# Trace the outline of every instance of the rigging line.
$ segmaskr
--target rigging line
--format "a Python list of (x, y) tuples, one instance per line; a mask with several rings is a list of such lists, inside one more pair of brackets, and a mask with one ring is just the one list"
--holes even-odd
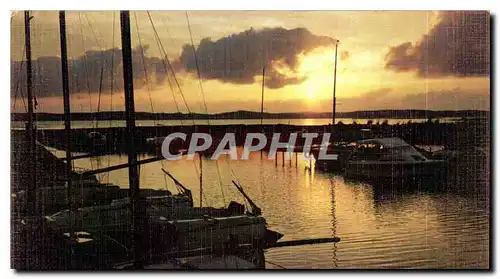
[[(161, 17), (161, 20), (165, 26), (165, 29), (172, 45), (173, 47), (175, 44), (174, 39), (169, 30), (168, 25), (170, 24), (170, 20), (168, 16), (164, 15), (166, 16)], [(166, 17), (166, 21), (165, 19)], [(167, 22), (168, 20), (168, 24)]]
[[(115, 50), (114, 52), (115, 38), (115, 24), (116, 12), (113, 12), (112, 29), (112, 52), (111, 56), (110, 77), (110, 110), (109, 125), (110, 129), (112, 127), (113, 105), (114, 82), (114, 58)], [(107, 156), (107, 167), (109, 168), (111, 164), (111, 156)], [(109, 183), (110, 176), (110, 172), (107, 172), (107, 183)]]
[[(42, 76), (38, 62), (37, 65), (34, 67), (36, 70), (34, 74), (36, 82), (38, 96), (40, 96), (42, 91), (43, 76)], [(37, 93), (36, 95), (34, 91), (33, 97), (34, 99), (34, 110), (41, 110), (40, 107), (40, 103), (38, 102)], [(38, 114), (35, 114), (35, 119), (38, 120)]]
[[(196, 160), (194, 159), (197, 157), (194, 157), (192, 161), (193, 161), (196, 174), (196, 177), (200, 178), (200, 172), (198, 168), (198, 164), (196, 164)], [(203, 198), (205, 200), (205, 204), (208, 206), (210, 206), (206, 197), (205, 193), (203, 191), (202, 193), (202, 197), (200, 197), (201, 200)], [(202, 156), (201, 153), (198, 153), (198, 156), (199, 160), (202, 160)]]
[[(189, 18), (187, 10), (185, 13), (189, 32), (191, 41), (192, 48), (196, 66), (198, 78), (200, 90), (205, 111), (205, 114), (209, 115), (208, 114), (208, 110), (205, 98), (205, 96), (202, 83), (202, 79), (199, 67), (198, 58), (192, 34)], [(218, 180), (221, 192), (223, 198), (224, 204), (226, 204), (225, 195), (224, 195), (222, 179), (220, 174), (220, 170), (219, 165), (217, 159), (215, 162), (218, 176)], [(209, 126), (210, 124), (210, 119), (207, 115), (207, 122)]]
[[(100, 112), (100, 103), (102, 84), (103, 72), (104, 68), (107, 64), (107, 60), (104, 55), (104, 52), (100, 44), (95, 31), (87, 13), (84, 13), (84, 15), (90, 28), (95, 40), (98, 47), (104, 59), (104, 63), (105, 64), (101, 65), (101, 75), (100, 80), (101, 80), (99, 89), (98, 100), (97, 112)], [(96, 127), (94, 128), (98, 128), (98, 121), (96, 118)]]
[[(177, 111), (180, 115), (180, 108), (177, 100), (175, 96), (175, 91), (169, 76), (168, 66), (165, 63), (161, 49), (160, 40), (159, 42), (158, 37), (155, 36), (155, 38), (160, 54), (162, 57), (161, 61), (166, 73), (166, 79), (168, 83), (170, 90), (172, 94), (173, 101)], [(164, 176), (165, 186), (167, 189), (168, 185), (168, 181), (165, 173)], [(164, 168), (163, 160), (162, 162), (161, 160), (162, 168)], [(183, 123), (182, 118), (180, 120), (182, 126)], [(179, 187), (176, 186), (178, 191), (179, 191)], [(196, 162), (193, 162), (195, 166), (196, 166)], [(194, 120), (193, 123), (194, 125)]]
[[(164, 54), (162, 54), (162, 45), (156, 33), (155, 35), (155, 39), (157, 43), (158, 49), (159, 51), (162, 56), (162, 62), (163, 65), (167, 74), (166, 78), (168, 82), (169, 86), (171, 90), (173, 99), (178, 113), (182, 113), (180, 111), (180, 109), (175, 96), (175, 91), (173, 88), (173, 86), (169, 76), (169, 72), (167, 64), (165, 63), (165, 59), (163, 56), (164, 55), (166, 56), (166, 53), (163, 49)], [(182, 117), (181, 119), (181, 125), (183, 124)], [(193, 118), (193, 125), (195, 125), (195, 122)], [(168, 61), (168, 57), (165, 57), (167, 58), (167, 63)], [(187, 108), (189, 112), (189, 107), (187, 107)]]
[[(167, 74), (166, 78), (168, 82), (169, 86), (169, 87), (171, 90), (174, 103), (174, 104), (176, 107), (177, 112), (180, 113), (180, 108), (178, 104), (177, 100), (175, 96), (175, 91), (168, 75), (168, 71)], [(167, 68), (162, 58), (163, 65), (164, 63), (165, 71), (167, 71)], [(182, 123), (182, 117), (181, 119), (181, 125)]]
[(241, 184), (238, 178), (234, 172), (231, 166), (230, 165), (229, 160), (228, 158), (227, 163), (229, 168), (233, 176), (236, 180), (241, 187)]
[(272, 262), (268, 260), (265, 260), (265, 262), (270, 264), (274, 265), (283, 269), (287, 269), (287, 268), (283, 266), (276, 263)]
[[(175, 97), (175, 93), (167, 71), (167, 77), (166, 77), (169, 84), (170, 90), (171, 88), (172, 95), (177, 111), (177, 113), (181, 113), (180, 110), (179, 106)], [(196, 161), (192, 160), (198, 177), (200, 174), (198, 173)], [(193, 118), (192, 123), (193, 121), (193, 125), (195, 125), (195, 122)], [(162, 59), (164, 66), (167, 66), (164, 64), (164, 60)], [(181, 126), (182, 124), (182, 117), (181, 119)], [(206, 202), (205, 200), (206, 204), (208, 204), (207, 201)], [(163, 163), (162, 161), (162, 165), (163, 167)], [(165, 179), (166, 181), (166, 176)], [(206, 198), (204, 199), (206, 200)], [(201, 197), (200, 198), (201, 200)]]
[[(101, 67), (100, 76), (99, 88), (98, 95), (97, 112), (101, 111), (100, 110), (101, 97), (102, 89), (103, 77), (103, 73), (104, 67)], [(96, 130), (98, 127), (98, 123), (99, 123), (96, 119)]]
[[(163, 176), (164, 178), (165, 189), (168, 190), (168, 180), (165, 173), (164, 174)], [(165, 168), (163, 160), (160, 161), (162, 169), (166, 169)]]
[(222, 177), (221, 177), (219, 165), (217, 160), (214, 162), (216, 163), (216, 167), (219, 183), (219, 184), (221, 191), (222, 196), (224, 203), (225, 205), (226, 203), (225, 195), (223, 189)]
[[(147, 88), (150, 103), (151, 111), (154, 115), (154, 111), (153, 102), (150, 90), (150, 84), (145, 59), (145, 55), (144, 48), (143, 48), (140, 34), (138, 21), (137, 19), (136, 12), (134, 12), (134, 17), (137, 31), (136, 31), (139, 43), (139, 47), (141, 52), (141, 58), (143, 66), (143, 68), (145, 76), (145, 81)], [(156, 125), (156, 120), (154, 120), (154, 124)]]
[(96, 43), (100, 51), (103, 52), (103, 50), (100, 44), (99, 45), (99, 41), (97, 37), (92, 24), (87, 14), (88, 13), (84, 13), (84, 17), (85, 16), (92, 33), (96, 41)]
[[(88, 66), (87, 54), (85, 50), (84, 36), (83, 29), (83, 25), (80, 12), (78, 12), (79, 21), (80, 25), (81, 41), (83, 51), (84, 69), (86, 77), (86, 83), (88, 91), (90, 109), (90, 113), (92, 113), (92, 102), (90, 84)], [(92, 127), (94, 127), (94, 119), (91, 120)]]
[[(198, 60), (197, 53), (194, 43), (191, 29), (190, 24), (188, 13), (189, 12), (185, 11), (186, 18), (192, 47), (196, 66), (199, 83), (199, 85), (201, 93), (205, 111), (206, 114), (208, 114), (208, 111), (205, 99), (205, 97), (202, 83), (202, 79), (199, 66)], [(208, 125), (210, 125), (210, 120), (208, 116), (207, 119)]]
[[(172, 97), (174, 102), (175, 108), (176, 106), (177, 113), (181, 114), (180, 107), (179, 107), (177, 99), (176, 99), (174, 90), (167, 72), (167, 76), (166, 78), (167, 80), (172, 93)], [(181, 125), (182, 127), (183, 123), (182, 117), (180, 119)], [(193, 124), (194, 126), (194, 122), (193, 120)]]
[[(196, 160), (193, 160), (197, 175), (197, 177), (203, 176), (202, 175), (202, 171), (201, 169), (199, 170), (197, 165), (195, 161)], [(200, 194), (203, 195), (199, 198), (201, 199), (203, 197), (205, 201), (206, 206), (210, 206), (206, 197), (205, 191)], [(202, 157), (201, 153), (198, 153), (199, 157), (198, 157), (200, 161), (202, 161)], [(202, 163), (203, 162), (200, 162), (200, 166)]]
[[(230, 164), (230, 158), (227, 159), (227, 164), (230, 171), (236, 181), (240, 187), (243, 187), (241, 183), (236, 175), (233, 170)], [(252, 207), (251, 206), (247, 201), (248, 200), (244, 199), (245, 207), (246, 205), (247, 209)]]
[(23, 69), (24, 65), (25, 53), (25, 46), (23, 46), (22, 54), (21, 63), (18, 74), (17, 75), (16, 86), (14, 92), (14, 99), (13, 104), (12, 111), (15, 110), (17, 99), (18, 94), (20, 95), (26, 112), (28, 111), (27, 108), (27, 106), (23, 95), (22, 90), (19, 90), (19, 86), (21, 79), (21, 73)]
[[(177, 111), (177, 113), (180, 113), (180, 109), (177, 100), (175, 96), (175, 91), (174, 91), (172, 83), (169, 76), (168, 75), (168, 67), (165, 63), (165, 62), (162, 56), (162, 63), (165, 69), (167, 81), (172, 94), (173, 101)], [(169, 190), (168, 189), (168, 181), (167, 176), (164, 172), (164, 176), (165, 189)], [(158, 48), (161, 56), (161, 46), (157, 38), (155, 37)], [(162, 169), (165, 169), (164, 163), (162, 159), (161, 163)], [(150, 94), (151, 107), (153, 112), (153, 110), (152, 99)], [(179, 193), (181, 191), (177, 185), (175, 185), (177, 189)], [(137, 18), (135, 18), (136, 22), (136, 24), (138, 24)], [(147, 84), (148, 86), (148, 93), (149, 91), (149, 84)], [(139, 30), (138, 25), (137, 25), (137, 30), (138, 28)], [(182, 124), (182, 118), (181, 121), (181, 126)], [(136, 17), (135, 12), (134, 15)], [(142, 51), (142, 47), (141, 45), (141, 49)]]
[(175, 91), (171, 82), (168, 74), (169, 72), (168, 66), (165, 62), (163, 55), (167, 56), (166, 55), (166, 52), (164, 55), (162, 52), (162, 46), (160, 41), (156, 34), (155, 33), (155, 38), (158, 48), (158, 50), (162, 56), (162, 63), (165, 69), (165, 71), (167, 74), (167, 80), (172, 93), (173, 99), (178, 113), (180, 113), (180, 109), (177, 103), (177, 101), (175, 97)]
[[(68, 66), (68, 82), (69, 88), (71, 88), (71, 84), (69, 83), (71, 80), (71, 75), (73, 75), (73, 73), (70, 66), (69, 61), (72, 60), (72, 67), (75, 68), (74, 63), (74, 59), (72, 59), (71, 50), (72, 45), (71, 44), (71, 40), (67, 40), (67, 55), (68, 63), (67, 68)], [(75, 160), (70, 160), (71, 162), (71, 169), (74, 170), (75, 168)], [(77, 84), (76, 89), (75, 91), (77, 92), (78, 87), (78, 83), (75, 84)], [(70, 93), (70, 97), (71, 99), (71, 95)], [(91, 161), (91, 165), (92, 167), (92, 163)], [(77, 80), (77, 78), (74, 79)], [(62, 72), (62, 67), (61, 70)]]
[[(169, 79), (168, 78), (168, 68), (169, 68), (176, 84), (183, 101), (189, 114), (191, 115), (191, 111), (186, 100), (179, 83), (175, 74), (175, 72), (168, 58), (168, 56), (164, 48), (153, 21), (151, 14), (147, 10), (148, 17), (152, 26), (156, 40), (160, 49), (160, 53), (162, 50), (164, 57), (164, 59), (162, 59), (162, 63), (164, 66), (167, 73), (167, 79), (169, 82), (169, 86), (170, 84), (172, 92), (174, 95), (174, 91)], [(199, 177), (199, 173), (197, 169), (197, 165), (195, 161), (196, 160), (193, 160), (193, 164), (197, 173), (198, 178)], [(202, 193), (200, 200), (202, 200), (204, 196), (207, 205), (209, 204), (206, 198), (206, 196)], [(193, 126), (196, 126), (194, 117), (192, 120), (193, 124)], [(165, 59), (167, 63), (167, 65), (165, 65), (165, 64)], [(201, 156), (200, 159), (201, 161)]]
[[(15, 110), (17, 98), (18, 90), (21, 78), (21, 72), (23, 68), (24, 62), (24, 54), (25, 50), (23, 46), (22, 53), (21, 61), (20, 65), (19, 70), (16, 76), (16, 80), (14, 92), (14, 96), (13, 105), (11, 111), (13, 111)], [(14, 17), (11, 17), (11, 22), (13, 18)], [(12, 86), (11, 88), (11, 94), (12, 92)]]
[[(186, 100), (179, 83), (174, 70), (168, 58), (168, 56), (164, 48), (155, 26), (152, 18), (148, 10), (147, 13), (150, 21), (156, 38), (164, 54), (168, 67), (170, 70), (178, 89), (180, 94), (187, 109), (189, 114), (191, 114), (191, 110), (190, 110)], [(194, 118), (193, 120), (193, 125), (194, 123)]]
[[(151, 95), (151, 91), (149, 77), (146, 65), (144, 48), (143, 47), (141, 38), (140, 33), (139, 25), (136, 12), (133, 12), (134, 16), (136, 28), (137, 31), (136, 31), (139, 43), (139, 47), (141, 52), (141, 58), (145, 77), (145, 81), (149, 98), (150, 103), (151, 111), (154, 115), (155, 112), (153, 104), (153, 100)], [(164, 172), (163, 176), (165, 184), (165, 189), (169, 190), (168, 189), (167, 175)], [(163, 170), (165, 168), (163, 160), (159, 161)], [(156, 118), (153, 120), (153, 124), (156, 126), (158, 122)]]
[[(166, 15), (163, 17), (161, 17), (161, 20), (165, 26), (165, 29), (170, 40), (171, 45), (174, 46), (175, 44), (174, 38), (173, 37), (170, 32), (168, 26), (170, 23), (170, 19)], [(181, 126), (183, 125), (183, 121), (181, 117), (180, 120)], [(159, 43), (157, 41), (160, 52), (161, 52)], [(172, 96), (174, 97), (174, 102), (176, 102), (175, 97), (176, 96)], [(180, 113), (180, 111), (177, 107), (178, 112)], [(166, 17), (166, 21), (165, 19)], [(168, 20), (168, 24), (167, 22)], [(175, 105), (177, 106), (177, 104)], [(194, 125), (194, 122), (193, 123)]]
[[(206, 103), (204, 92), (202, 84), (202, 79), (199, 67), (198, 59), (196, 49), (194, 45), (194, 41), (193, 38), (189, 18), (187, 10), (185, 13), (190, 36), (193, 53), (197, 70), (198, 77), (199, 81), (199, 85), (202, 97), (205, 113), (208, 114), (208, 109)], [(220, 170), (219, 166), (218, 161), (215, 161), (217, 173), (218, 175), (218, 180), (221, 192), (223, 199), (225, 205), (226, 202), (223, 187), (222, 179), (220, 174)], [(208, 125), (210, 125), (210, 120), (211, 119), (207, 118)]]
[[(180, 109), (177, 100), (175, 96), (175, 92), (172, 83), (168, 74), (169, 73), (168, 68), (168, 67), (165, 63), (164, 59), (162, 56), (162, 63), (164, 68), (167, 75), (166, 76), (167, 81), (172, 94), (173, 101), (177, 111), (177, 113), (180, 113)], [(164, 56), (161, 52), (161, 46), (159, 41), (157, 37), (155, 35), (155, 38), (158, 48), (160, 55)], [(168, 191), (168, 180), (166, 176), (166, 174), (164, 174), (164, 177), (165, 187)], [(161, 162), (162, 168), (165, 169), (163, 160)], [(180, 188), (176, 185), (178, 193), (179, 191), (180, 193)], [(195, 166), (196, 166), (196, 162), (193, 162)], [(182, 117), (181, 119), (181, 126), (182, 124)], [(136, 21), (137, 23), (137, 18)]]
[[(173, 37), (170, 32), (168, 26), (169, 23), (170, 25), (170, 19), (166, 15), (163, 17), (161, 17), (161, 20), (165, 26), (165, 29), (170, 40), (171, 45), (174, 46), (175, 44)], [(175, 95), (173, 95), (173, 98), (177, 108), (178, 112), (179, 114), (180, 112), (180, 111), (178, 107), (177, 102), (175, 98)], [(161, 52), (161, 47), (157, 40), (157, 44), (160, 52)], [(183, 121), (182, 118), (180, 120), (181, 126), (183, 125)], [(172, 92), (174, 91), (173, 90), (171, 84), (170, 84), (171, 88)], [(167, 69), (166, 65), (165, 67), (164, 65), (165, 69)], [(167, 20), (167, 21), (164, 19), (165, 17)], [(194, 126), (194, 122), (193, 120), (193, 124)], [(169, 79), (169, 84), (170, 82), (170, 80)], [(168, 24), (167, 22), (168, 20)]]
[[(180, 113), (180, 109), (176, 99), (175, 97), (175, 93), (167, 71), (167, 75), (166, 78), (169, 85), (169, 87), (171, 91), (175, 107), (176, 107), (177, 113)], [(168, 191), (168, 180), (165, 173), (164, 172), (164, 177), (165, 187)], [(162, 168), (165, 168), (163, 160), (161, 162)], [(182, 117), (181, 119), (181, 126), (182, 124)], [(162, 60), (163, 64), (164, 64), (163, 58)], [(164, 67), (166, 66), (165, 64)], [(165, 69), (166, 71), (166, 68)]]
[[(90, 81), (89, 76), (87, 55), (85, 49), (85, 45), (83, 33), (83, 24), (81, 18), (81, 14), (79, 11), (78, 13), (80, 28), (81, 41), (83, 53), (82, 57), (84, 61), (84, 69), (86, 80), (86, 84), (87, 86), (89, 99), (90, 113), (92, 113), (92, 102), (90, 86)], [(71, 54), (71, 49), (68, 45), (68, 53), (71, 58), (72, 56), (72, 63), (76, 70), (75, 64), (75, 60), (73, 56)], [(91, 170), (95, 169), (94, 168), (93, 162), (91, 158), (89, 161)], [(78, 76), (76, 79), (76, 83), (77, 91), (78, 93)], [(94, 121), (92, 118), (91, 123), (91, 127), (94, 128)], [(84, 105), (80, 104), (82, 112), (83, 112), (83, 106)]]

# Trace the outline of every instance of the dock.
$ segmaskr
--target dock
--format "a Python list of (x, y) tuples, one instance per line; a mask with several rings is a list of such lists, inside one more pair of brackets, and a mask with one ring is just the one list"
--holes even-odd
[[(413, 145), (438, 145), (450, 147), (469, 144), (484, 146), (489, 146), (487, 134), (489, 125), (484, 122), (465, 121), (454, 123), (433, 123), (435, 122), (397, 124), (393, 125), (385, 124), (344, 124), (309, 126), (287, 125), (199, 125), (173, 126), (140, 126), (136, 128), (135, 144), (138, 151), (143, 153), (151, 152), (151, 145), (147, 143), (147, 139), (164, 137), (175, 132), (182, 132), (187, 134), (189, 138), (192, 133), (208, 133), (214, 138), (222, 138), (227, 133), (234, 133), (237, 145), (242, 146), (248, 133), (265, 133), (269, 140), (274, 133), (281, 133), (280, 141), (286, 141), (291, 133), (331, 133), (331, 141), (350, 141), (359, 140), (361, 129), (370, 129), (374, 135), (381, 137), (399, 137)], [(127, 152), (125, 141), (126, 135), (126, 127), (104, 127), (102, 128), (89, 128), (73, 129), (72, 135), (73, 147), (73, 152), (114, 154)], [(37, 139), (44, 144), (54, 148), (63, 150), (65, 145), (65, 129), (38, 129), (37, 134)], [(11, 129), (11, 136), (15, 139), (22, 139), (25, 130)], [(106, 141), (104, 145), (97, 145), (92, 135), (98, 134), (105, 137)], [(316, 139), (312, 144), (319, 144), (321, 139)], [(300, 136), (295, 144), (300, 146)]]

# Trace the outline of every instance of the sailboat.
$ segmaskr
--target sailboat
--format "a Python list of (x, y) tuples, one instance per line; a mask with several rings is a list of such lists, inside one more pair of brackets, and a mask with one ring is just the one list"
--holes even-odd
[[(352, 151), (352, 146), (351, 148), (350, 142), (340, 142), (333, 140), (327, 143), (318, 143), (314, 144), (311, 148), (311, 153), (316, 159), (315, 163), (317, 167), (323, 170), (334, 171), (338, 172), (343, 170), (346, 162)], [(334, 129), (336, 120), (336, 87), (337, 67), (338, 47), (339, 41), (337, 40), (335, 44), (335, 51), (334, 74), (333, 90), (332, 111), (332, 130)], [(320, 158), (320, 149), (325, 149), (328, 151), (326, 153), (330, 155), (337, 155), (330, 159), (324, 160)]]
[[(31, 66), (30, 23), (31, 17), (27, 11), (25, 17), (27, 81), (28, 101), (28, 121), (26, 131), (26, 139), (13, 139), (12, 152), (12, 192), (11, 196), (14, 212), (21, 215), (46, 214), (51, 214), (70, 207), (84, 207), (107, 204), (119, 199), (125, 199), (128, 195), (128, 190), (112, 184), (99, 183), (96, 174), (127, 167), (127, 164), (89, 171), (72, 168), (72, 161), (92, 157), (94, 154), (89, 154), (76, 156), (72, 155), (71, 132), (69, 101), (69, 95), (65, 33), (61, 31), (61, 60), (63, 72), (63, 86), (64, 108), (66, 138), (65, 143), (66, 158), (58, 158), (41, 143), (36, 138), (36, 125), (34, 121), (32, 86), (31, 79)], [(192, 205), (192, 197), (187, 189), (182, 189), (176, 196), (167, 190), (141, 189), (141, 196), (172, 196), (172, 199), (183, 200), (184, 203)], [(37, 212), (29, 212), (29, 207), (37, 202)]]
[[(250, 205), (251, 209), (245, 212), (243, 205), (233, 202), (224, 210), (201, 207), (197, 209), (188, 205), (184, 207), (176, 204), (165, 204), (163, 197), (140, 196), (137, 154), (131, 137), (135, 132), (134, 113), (129, 12), (123, 10), (120, 14), (121, 21), (125, 98), (129, 152), (128, 157), (129, 183), (129, 197), (104, 206), (81, 208), (71, 208), (53, 215), (31, 219), (22, 219), (14, 221), (22, 229), (17, 231), (18, 235), (24, 235), (24, 241), (17, 241), (17, 245), (24, 246), (25, 269), (125, 269), (132, 268), (136, 269), (221, 268), (265, 268), (264, 250), (270, 248), (333, 242), (339, 242), (339, 238), (312, 239), (278, 242), (283, 235), (268, 229), (265, 218), (261, 214), (261, 210), (246, 194), (238, 183), (233, 183)], [(187, 189), (170, 174), (166, 172), (180, 188)], [(29, 260), (32, 256), (40, 257), (33, 261)], [(60, 18), (64, 19), (64, 12), (60, 12)]]
[[(71, 208), (43, 218), (35, 218), (31, 220), (24, 218), (19, 221), (26, 229), (35, 226), (58, 236), (66, 236), (80, 239), (79, 235), (86, 235), (88, 239), (92, 233), (102, 235), (113, 236), (113, 239), (119, 239), (123, 243), (129, 244), (134, 242), (135, 237), (130, 238), (130, 227), (136, 227), (134, 220), (138, 219), (136, 210), (141, 209), (146, 215), (147, 222), (154, 226), (160, 227), (160, 234), (151, 234), (156, 243), (165, 243), (160, 238), (175, 234), (168, 228), (175, 228), (181, 238), (191, 235), (196, 231), (195, 236), (199, 238), (199, 231), (192, 229), (197, 227), (205, 231), (199, 240), (193, 239), (177, 242), (180, 247), (168, 249), (180, 250), (204, 248), (206, 244), (214, 245), (235, 233), (240, 236), (245, 234), (249, 237), (258, 237), (265, 232), (265, 222), (262, 217), (248, 215), (241, 212), (240, 207), (234, 204), (230, 204), (229, 211), (206, 208), (202, 208), (201, 212), (197, 213), (180, 211), (179, 208), (192, 208), (192, 203), (182, 201), (175, 203), (175, 198), (170, 195), (162, 196), (141, 196), (137, 176), (137, 164), (135, 151), (133, 145), (129, 150), (129, 169), (131, 194), (129, 198), (117, 199), (109, 204), (79, 208), (75, 210)], [(133, 98), (127, 98), (128, 102), (126, 108), (128, 118), (127, 125), (128, 131), (133, 135)], [(127, 56), (124, 49), (124, 69), (125, 75), (131, 71), (131, 67), (127, 68)], [(190, 192), (176, 180), (176, 185), (180, 186), (191, 197)], [(234, 215), (227, 217), (207, 217), (214, 215)], [(125, 81), (131, 82), (129, 77), (125, 76)], [(179, 218), (182, 220), (175, 220), (170, 224), (170, 220)], [(133, 89), (130, 89), (128, 93), (130, 97)], [(134, 231), (131, 236), (138, 235)], [(171, 213), (172, 208), (177, 210)], [(191, 219), (185, 220), (186, 216)], [(139, 202), (144, 203), (138, 206)], [(240, 230), (235, 230), (236, 226)], [(158, 245), (154, 247), (163, 247)]]

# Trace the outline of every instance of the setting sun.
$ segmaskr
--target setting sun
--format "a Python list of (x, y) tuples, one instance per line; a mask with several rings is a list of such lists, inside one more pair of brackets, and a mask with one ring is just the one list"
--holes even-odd
[(311, 91), (308, 91), (307, 94), (307, 98), (309, 99), (313, 99), (314, 95), (315, 94)]
[[(132, 28), (134, 49), (143, 44), (148, 78), (138, 71), (136, 86), (137, 111), (154, 112), (225, 112), (233, 110), (260, 111), (263, 61), (267, 60), (265, 72), (264, 108), (272, 112), (300, 111), (304, 110), (331, 111), (331, 106), (334, 77), (335, 46), (332, 42), (338, 39), (336, 92), (338, 111), (353, 111), (367, 109), (394, 109), (402, 106), (417, 109), (489, 109), (490, 84), (486, 66), (470, 72), (475, 76), (452, 72), (448, 60), (436, 61), (434, 69), (443, 71), (426, 78), (422, 62), (414, 61), (408, 55), (398, 56), (396, 50), (407, 47), (407, 53), (424, 50), (425, 45), (418, 43), (431, 34), (432, 28), (452, 28), (450, 15), (433, 12), (369, 12), (347, 13), (343, 12), (299, 13), (307, 16), (291, 18), (289, 12), (269, 12), (261, 14), (254, 12), (192, 12), (192, 39), (186, 31), (186, 17), (185, 12), (151, 12), (151, 20), (169, 31), (159, 32), (158, 37), (165, 47), (164, 51), (159, 48), (147, 12), (135, 12), (138, 24)], [(86, 21), (80, 21), (81, 12), (68, 12), (68, 45), (73, 47), (69, 56), (75, 77), (71, 82), (72, 110), (80, 112), (121, 109), (123, 101), (120, 97), (123, 93), (119, 80), (114, 80), (115, 85), (111, 86), (110, 69), (105, 68), (101, 96), (98, 82), (87, 85), (87, 80), (100, 80), (101, 61), (111, 61), (112, 56), (120, 55), (119, 38), (120, 26), (112, 18), (118, 16), (117, 12), (85, 12)], [(56, 57), (59, 57), (57, 13), (46, 12), (33, 12), (36, 23), (33, 29), (33, 57), (41, 64), (35, 68), (44, 80), (59, 80)], [(11, 58), (12, 80), (16, 80), (23, 60), (24, 22), (22, 12), (12, 15)], [(45, 84), (37, 98), (39, 112), (62, 112), (61, 86), (55, 82)], [(204, 95), (200, 91), (196, 63), (191, 51), (193, 42), (198, 50)], [(179, 86), (167, 72), (161, 59), (165, 56), (171, 57)], [(12, 110), (16, 112), (26, 111), (22, 101), (12, 98)], [(269, 22), (275, 22), (277, 26), (266, 28)], [(211, 19), (210, 29), (203, 23)], [(437, 52), (434, 57), (449, 57)], [(171, 94), (171, 84), (177, 93)], [(88, 38), (83, 46), (81, 38)], [(267, 46), (267, 50), (262, 53), (262, 46)], [(170, 23), (162, 22), (168, 16)], [(341, 27), (340, 22), (350, 22)], [(438, 47), (436, 52), (447, 48)], [(96, 59), (87, 59), (89, 54)]]

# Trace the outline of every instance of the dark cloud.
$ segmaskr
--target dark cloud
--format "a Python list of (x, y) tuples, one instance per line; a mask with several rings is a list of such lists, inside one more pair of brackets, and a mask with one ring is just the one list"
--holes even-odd
[[(238, 84), (250, 84), (254, 82), (256, 76), (261, 76), (263, 64), (266, 64), (266, 86), (270, 88), (280, 88), (290, 84), (300, 83), (306, 79), (297, 74), (298, 60), (298, 54), (306, 53), (318, 47), (332, 45), (335, 41), (331, 37), (313, 35), (308, 29), (298, 28), (289, 30), (282, 28), (265, 28), (258, 31), (252, 28), (241, 33), (229, 35), (214, 42), (209, 37), (201, 40), (196, 50), (201, 74), (204, 79), (216, 79), (224, 82)], [(196, 73), (196, 63), (191, 45), (184, 45), (178, 63), (184, 67), (188, 72)]]
[(391, 48), (386, 56), (386, 68), (397, 72), (416, 71), (419, 77), (439, 77), (452, 75), (457, 76), (488, 76), (490, 73), (490, 14), (486, 11), (449, 11), (440, 13), (439, 22), (425, 35), (415, 44), (408, 42), (402, 44)]
[[(76, 93), (89, 92), (94, 93), (99, 91), (101, 72), (101, 67), (103, 71), (102, 93), (110, 93), (112, 79), (115, 92), (123, 89), (122, 51), (116, 48), (102, 51), (88, 51), (83, 55), (79, 57), (68, 61), (69, 83), (70, 93)], [(61, 65), (60, 57), (52, 56), (44, 56), (32, 61), (34, 94), (39, 97), (56, 96), (62, 96)], [(146, 57), (148, 46), (142, 46), (145, 54), (143, 65), (142, 53), (140, 47), (135, 48), (132, 53), (134, 80), (134, 88), (146, 87), (146, 78), (144, 70), (144, 64), (145, 64), (150, 86), (153, 87), (164, 82), (166, 75), (165, 68), (161, 59), (156, 57)], [(12, 87), (11, 94), (15, 92), (16, 83), (18, 83), (19, 89), (24, 95), (26, 88), (26, 63), (19, 61), (11, 61), (11, 82)], [(22, 62), (24, 65), (20, 72)]]

